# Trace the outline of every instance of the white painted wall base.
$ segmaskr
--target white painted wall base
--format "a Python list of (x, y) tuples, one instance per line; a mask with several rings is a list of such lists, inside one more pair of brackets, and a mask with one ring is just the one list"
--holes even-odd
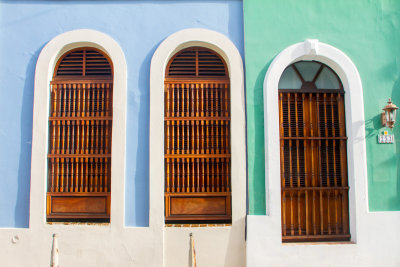
[(239, 222), (236, 222), (234, 226), (222, 227), (179, 227), (165, 228), (164, 247), (165, 267), (185, 267), (189, 266), (190, 233), (193, 233), (193, 237), (195, 242), (196, 259), (198, 267), (241, 267), (245, 266), (245, 246), (244, 219)]
[(54, 225), (45, 225), (40, 229), (0, 229), (0, 266), (27, 267), (50, 266), (52, 253), (53, 233), (57, 234), (59, 265), (64, 267), (71, 266), (86, 266), (90, 267), (109, 266), (123, 267), (127, 266), (144, 267), (187, 267), (189, 262), (189, 234), (192, 233), (195, 241), (196, 258), (198, 267), (243, 267), (246, 263), (246, 255), (244, 225), (244, 219), (235, 222), (234, 226), (220, 227), (188, 227), (152, 229), (148, 227), (115, 229), (106, 224), (102, 226), (73, 224), (69, 225), (58, 224)]
[[(162, 231), (148, 228), (126, 228), (119, 230), (112, 229), (108, 226), (78, 225), (47, 225), (40, 230), (24, 229), (0, 229), (0, 266), (27, 267), (50, 266), (53, 238), (53, 233), (57, 233), (59, 266), (91, 266), (95, 267), (102, 266), (116, 266), (120, 267), (124, 266), (157, 267), (163, 266), (162, 243)], [(18, 235), (18, 241), (13, 244), (12, 239), (16, 235)]]
[(344, 266), (355, 267), (380, 266), (391, 267), (400, 266), (400, 256), (399, 249), (400, 231), (398, 226), (400, 221), (400, 212), (378, 212), (374, 213), (362, 213), (357, 222), (357, 243), (314, 243), (310, 244), (304, 243), (282, 244), (281, 239), (281, 227), (280, 220), (271, 219), (271, 216), (261, 216), (251, 215), (247, 217), (247, 242), (246, 246), (247, 260), (247, 266), (251, 267), (280, 266), (292, 266), (301, 267)]

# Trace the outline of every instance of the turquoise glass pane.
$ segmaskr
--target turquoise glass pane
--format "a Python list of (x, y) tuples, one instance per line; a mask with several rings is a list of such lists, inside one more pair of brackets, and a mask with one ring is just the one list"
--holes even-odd
[(302, 83), (300, 79), (292, 67), (287, 67), (289, 68), (286, 68), (282, 75), (280, 79), (278, 88), (281, 89), (300, 89), (302, 85)]
[(311, 61), (301, 61), (303, 62), (298, 62), (294, 64), (298, 70), (305, 81), (310, 82), (314, 79), (315, 76), (321, 65), (321, 64)]
[(324, 67), (324, 68), (321, 72), (316, 81), (315, 84), (318, 89), (340, 89), (340, 85), (337, 77), (335, 73), (330, 69), (326, 67)]

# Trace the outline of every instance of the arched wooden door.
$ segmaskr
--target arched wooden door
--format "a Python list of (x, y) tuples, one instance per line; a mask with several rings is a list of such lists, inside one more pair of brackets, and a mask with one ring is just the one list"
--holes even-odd
[(284, 242), (319, 241), (330, 241), (349, 240), (348, 190), (346, 141), (347, 143), (344, 103), (344, 92), (342, 84), (338, 76), (327, 66), (319, 62), (311, 61), (299, 61), (286, 68), (279, 82), (279, 107), (280, 143), (282, 218), (282, 238)]
[(230, 123), (230, 91), (228, 71), (222, 58), (212, 50), (199, 47), (191, 47), (180, 51), (174, 55), (167, 66), (164, 91), (165, 107), (165, 216), (166, 222), (231, 222), (231, 190)]
[(47, 201), (47, 221), (109, 221), (110, 217), (111, 185), (111, 155), (113, 72), (111, 62), (106, 55), (94, 48), (87, 47), (71, 50), (62, 56), (55, 67), (53, 79), (51, 83), (49, 129), (48, 172)]

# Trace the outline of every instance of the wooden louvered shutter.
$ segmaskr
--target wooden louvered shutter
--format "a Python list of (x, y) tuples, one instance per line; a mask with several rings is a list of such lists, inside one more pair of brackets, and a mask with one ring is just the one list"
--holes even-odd
[(320, 68), (312, 82), (306, 82), (297, 69), (293, 67), (303, 83), (301, 89), (292, 90), (288, 89), (279, 90), (280, 130), (281, 181), (282, 193), (282, 237), (284, 242), (313, 241), (328, 241), (349, 240), (348, 194), (346, 144), (346, 138), (344, 107), (344, 94), (343, 89), (331, 90), (322, 90), (317, 88), (315, 81), (323, 68), (329, 68), (319, 62)]
[(60, 220), (67, 221), (87, 221), (94, 220), (109, 221), (110, 216), (111, 168), (112, 106), (112, 94), (113, 90), (112, 69), (108, 59), (99, 51), (93, 48), (80, 48), (69, 52), (60, 59), (56, 67), (54, 76), (51, 83), (49, 129), (48, 174), (47, 207), (47, 221), (54, 221)]
[(230, 116), (230, 94), (229, 79), (225, 65), (221, 58), (211, 50), (197, 47), (192, 47), (181, 51), (171, 59), (167, 67), (164, 92), (165, 106), (165, 218), (166, 222), (208, 222), (213, 221), (230, 222), (231, 216)]

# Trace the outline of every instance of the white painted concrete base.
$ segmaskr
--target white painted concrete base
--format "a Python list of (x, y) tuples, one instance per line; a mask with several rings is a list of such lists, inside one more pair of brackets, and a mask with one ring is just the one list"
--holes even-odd
[(0, 229), (0, 266), (27, 267), (50, 266), (52, 254), (53, 234), (56, 232), (59, 252), (58, 257), (59, 265), (65, 267), (87, 266), (92, 267), (118, 267), (132, 266), (139, 267), (189, 267), (189, 234), (192, 233), (195, 241), (196, 258), (198, 267), (245, 267), (246, 257), (244, 220), (239, 220), (233, 226), (223, 227), (196, 227), (164, 228), (164, 234), (162, 228), (153, 230), (149, 227), (139, 228), (125, 228), (118, 230), (107, 225), (45, 225), (40, 229)]
[(400, 266), (400, 256), (399, 249), (400, 233), (399, 228), (400, 216), (400, 212), (377, 212), (375, 213), (366, 213), (362, 215), (362, 220), (358, 220), (356, 225), (357, 239), (356, 243), (317, 243), (309, 244), (305, 243), (295, 244), (282, 244), (281, 239), (281, 229), (280, 220), (271, 219), (271, 216), (259, 216), (251, 215), (247, 217), (247, 242), (246, 246), (247, 260), (247, 266), (251, 267), (280, 266), (315, 267), (330, 266), (334, 267), (338, 266), (361, 267), (375, 266), (396, 267)]
[(185, 267), (189, 266), (190, 233), (193, 233), (193, 237), (195, 242), (196, 260), (198, 267), (245, 267), (245, 246), (244, 219), (231, 227), (205, 227), (165, 228), (164, 245), (165, 267)]
[[(52, 247), (52, 239), (53, 233), (57, 233), (59, 253), (59, 265), (64, 267), (71, 266), (75, 267), (80, 266), (97, 267), (102, 266), (118, 266), (159, 267), (163, 266), (162, 241), (162, 229), (154, 231), (149, 228), (126, 228), (120, 231), (116, 231), (108, 226), (86, 226), (80, 225), (63, 226), (47, 226), (43, 229), (39, 231), (30, 229), (0, 229), (0, 266), (25, 267), (29, 267), (50, 266)], [(14, 244), (11, 239), (18, 234), (19, 240)]]

